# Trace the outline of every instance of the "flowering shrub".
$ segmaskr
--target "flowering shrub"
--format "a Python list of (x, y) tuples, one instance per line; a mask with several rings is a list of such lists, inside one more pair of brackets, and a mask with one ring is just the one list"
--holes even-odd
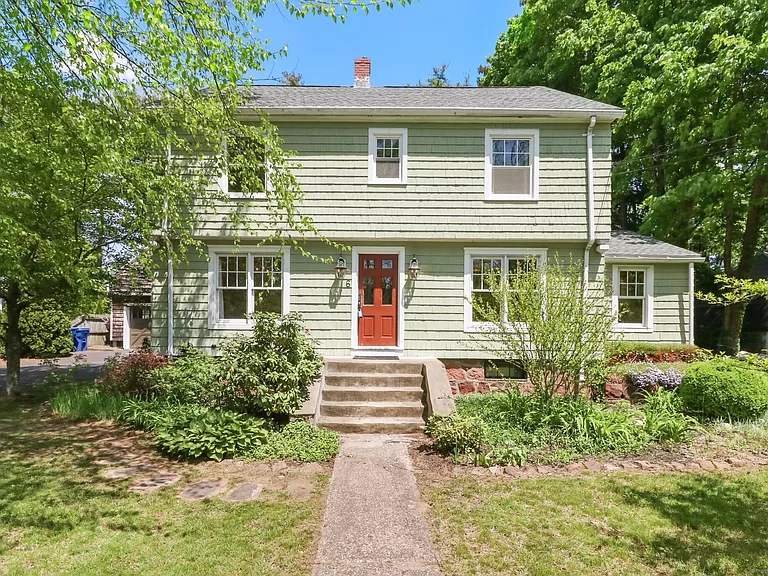
[(142, 350), (133, 352), (126, 356), (112, 356), (105, 363), (101, 379), (96, 380), (97, 385), (120, 393), (146, 397), (152, 396), (152, 383), (151, 372), (168, 364), (168, 358), (161, 354)]
[(656, 386), (667, 389), (672, 389), (676, 388), (681, 384), (682, 378), (682, 373), (673, 367), (663, 370), (655, 366), (648, 366), (629, 371), (627, 374), (628, 381), (637, 388), (642, 389), (648, 389)]
[(711, 357), (711, 353), (706, 350), (692, 345), (678, 344), (660, 344), (640, 342), (616, 342), (611, 345), (608, 361), (611, 365), (636, 362), (641, 363), (693, 362), (707, 359)]

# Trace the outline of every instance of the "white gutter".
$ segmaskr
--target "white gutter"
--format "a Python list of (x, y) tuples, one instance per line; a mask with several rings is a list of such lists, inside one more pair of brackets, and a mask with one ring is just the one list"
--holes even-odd
[(595, 242), (594, 203), (593, 134), (593, 130), (597, 120), (596, 116), (592, 115), (586, 134), (587, 140), (587, 154), (586, 161), (587, 183), (587, 242), (584, 254), (584, 286), (585, 294), (587, 293), (589, 278), (590, 254), (591, 249)]
[(694, 262), (689, 262), (688, 271), (689, 292), (688, 296), (689, 316), (688, 339), (688, 344), (694, 344)]

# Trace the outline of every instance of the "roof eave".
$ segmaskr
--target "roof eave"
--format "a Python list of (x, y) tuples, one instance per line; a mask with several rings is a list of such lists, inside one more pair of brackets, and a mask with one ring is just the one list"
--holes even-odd
[(240, 106), (239, 112), (246, 115), (248, 111), (260, 111), (272, 116), (331, 117), (348, 116), (414, 117), (424, 116), (455, 117), (476, 117), (480, 118), (495, 117), (546, 117), (568, 119), (588, 119), (593, 116), (602, 121), (612, 121), (625, 116), (625, 110), (555, 109), (514, 109), (453, 107), (447, 108), (425, 107), (414, 108), (396, 107), (383, 108), (379, 107), (276, 107)]
[(613, 256), (606, 254), (605, 256), (605, 260), (613, 263), (634, 263), (638, 262), (653, 263), (699, 263), (707, 261), (704, 257), (696, 255), (688, 256), (646, 256), (638, 255), (634, 256), (620, 255)]

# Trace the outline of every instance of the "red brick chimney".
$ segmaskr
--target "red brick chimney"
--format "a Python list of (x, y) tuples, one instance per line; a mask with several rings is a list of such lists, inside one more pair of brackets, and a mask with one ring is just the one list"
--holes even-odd
[(370, 59), (368, 57), (356, 58), (354, 64), (354, 87), (366, 88), (370, 87), (371, 63)]

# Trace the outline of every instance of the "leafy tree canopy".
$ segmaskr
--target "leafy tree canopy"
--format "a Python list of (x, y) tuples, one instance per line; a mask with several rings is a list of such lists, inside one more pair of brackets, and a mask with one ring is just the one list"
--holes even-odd
[[(290, 158), (282, 151), (276, 129), (257, 111), (243, 124), (236, 113), (245, 100), (236, 85), (251, 82), (268, 61), (285, 53), (284, 49), (273, 50), (257, 24), (270, 3), (280, 4), (297, 18), (318, 14), (342, 21), (348, 13), (406, 3), (410, 0), (233, 0), (224, 4), (208, 0), (163, 1), (145, 0), (102, 0), (90, 4), (65, 0), (0, 0), (0, 267), (0, 295), (7, 303), (8, 323), (9, 391), (14, 391), (18, 369), (18, 318), (20, 311), (34, 301), (74, 291), (95, 290), (103, 281), (103, 265), (150, 253), (141, 249), (157, 239), (169, 258), (177, 258), (194, 245), (199, 214), (213, 210), (220, 212), (241, 232), (258, 233), (261, 238), (298, 243), (302, 236), (317, 234), (312, 222), (298, 213), (302, 195), (290, 171)], [(247, 218), (241, 209), (230, 204), (217, 184), (227, 162), (227, 142), (249, 142), (238, 148), (238, 179), (246, 198), (266, 194), (267, 199), (258, 221)], [(271, 187), (264, 186), (264, 164), (269, 165)]]
[[(672, 3), (655, 0), (576, 0), (530, 0), (500, 38), (481, 81), (482, 85), (545, 85), (625, 107), (627, 115), (614, 124), (613, 224), (636, 229), (708, 255), (725, 274), (745, 279), (750, 274), (756, 250), (765, 248), (768, 236), (768, 78), (768, 6), (762, 0), (686, 0)], [(727, 350), (736, 350), (744, 309), (737, 304), (726, 314)]]

